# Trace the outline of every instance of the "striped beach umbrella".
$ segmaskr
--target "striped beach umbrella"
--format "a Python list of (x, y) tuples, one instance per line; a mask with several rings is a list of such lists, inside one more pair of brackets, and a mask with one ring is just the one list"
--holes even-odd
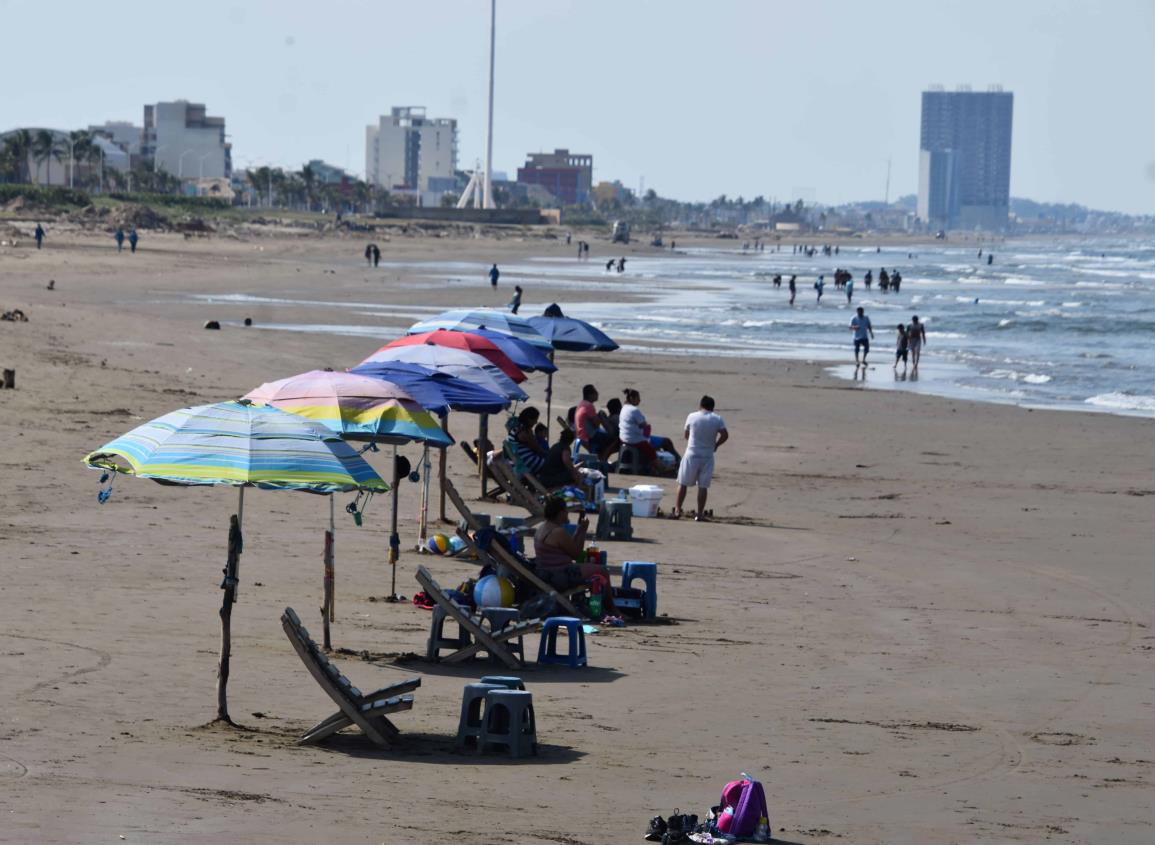
[(501, 395), (439, 370), (417, 364), (399, 361), (378, 361), (356, 366), (349, 372), (387, 381), (398, 385), (426, 409), (441, 417), (451, 410), (472, 413), (498, 413), (509, 406), (510, 400)]
[(422, 321), (411, 326), (407, 333), (418, 334), (441, 329), (456, 331), (471, 331), (482, 328), (514, 336), (544, 351), (552, 350), (552, 344), (533, 327), (528, 320), (508, 312), (494, 309), (456, 309), (447, 311), (427, 320)]
[[(226, 402), (174, 411), (135, 428), (84, 457), (84, 462), (92, 468), (182, 486), (221, 485), (239, 487), (237, 513), (231, 516), (221, 612), (222, 639), (217, 688), (217, 720), (232, 724), (226, 703), (231, 651), (231, 614), (237, 595), (245, 487), (330, 493), (351, 491), (386, 492), (391, 488), (350, 445), (328, 429), (302, 417), (273, 408), (238, 402)], [(331, 580), (326, 572), (327, 601)], [(105, 501), (108, 491), (102, 491), (100, 501)]]
[(490, 340), (494, 344), (520, 369), (525, 372), (543, 372), (547, 373), (556, 372), (557, 368), (549, 358), (550, 353), (517, 337), (488, 329), (478, 329), (468, 333)]
[(452, 445), (453, 441), (440, 427), (431, 414), (419, 404), (400, 386), (387, 380), (343, 372), (315, 370), (262, 385), (242, 397), (253, 403), (272, 406), (318, 423), (348, 440), (364, 440), (389, 443), (421, 442), (437, 448)]
[(527, 378), (520, 368), (492, 341), (473, 332), (438, 329), (430, 332), (406, 335), (387, 344), (382, 348), (390, 348), (425, 344), (467, 351), (481, 356), (498, 368), (516, 383), (524, 382)]

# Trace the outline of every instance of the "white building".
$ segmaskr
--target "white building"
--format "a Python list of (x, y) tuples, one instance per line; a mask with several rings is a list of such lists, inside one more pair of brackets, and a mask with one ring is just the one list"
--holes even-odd
[(180, 100), (173, 102), (165, 102), (144, 106), (144, 124), (141, 140), (141, 155), (159, 170), (164, 170), (183, 179), (228, 178), (231, 174), (231, 144), (226, 141), (224, 118), (206, 116), (206, 106)]
[(127, 121), (108, 121), (100, 125), (89, 125), (88, 132), (92, 135), (106, 137), (122, 149), (130, 156), (140, 156), (143, 129)]
[(457, 165), (457, 120), (445, 118), (433, 119), (426, 117), (424, 107), (393, 107), (390, 115), (380, 117), (377, 125), (366, 127), (366, 181), (393, 192), (417, 194), (424, 205), (436, 205), (442, 193), (453, 190)]

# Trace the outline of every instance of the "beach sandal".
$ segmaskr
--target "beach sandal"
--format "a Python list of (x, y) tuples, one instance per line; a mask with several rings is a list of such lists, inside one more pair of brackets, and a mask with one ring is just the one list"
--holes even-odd
[(672, 509), (669, 515), (669, 519), (675, 520), (680, 519), (683, 514), (682, 510), (676, 509)]
[(644, 839), (648, 841), (661, 842), (667, 829), (666, 820), (660, 816), (656, 816), (651, 819), (646, 833)]

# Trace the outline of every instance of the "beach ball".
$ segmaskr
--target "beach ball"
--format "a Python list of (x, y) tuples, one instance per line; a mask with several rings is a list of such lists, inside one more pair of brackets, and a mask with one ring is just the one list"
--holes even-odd
[(477, 607), (512, 607), (514, 600), (514, 589), (512, 583), (506, 579), (493, 574), (482, 577), (477, 583), (474, 590), (474, 599)]
[(465, 550), (466, 546), (465, 540), (458, 536), (449, 537), (449, 555), (455, 555)]
[(427, 541), (426, 546), (429, 551), (435, 554), (443, 555), (449, 550), (451, 546), (449, 538), (446, 535), (438, 533), (430, 537)]

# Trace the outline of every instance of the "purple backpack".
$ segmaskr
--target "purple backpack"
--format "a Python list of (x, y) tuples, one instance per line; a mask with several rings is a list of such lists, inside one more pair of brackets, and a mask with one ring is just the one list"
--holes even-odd
[(740, 837), (749, 837), (755, 833), (760, 819), (764, 817), (768, 818), (768, 811), (762, 784), (744, 773), (742, 779), (728, 783), (722, 792), (721, 801), (722, 809), (717, 822), (718, 831)]

